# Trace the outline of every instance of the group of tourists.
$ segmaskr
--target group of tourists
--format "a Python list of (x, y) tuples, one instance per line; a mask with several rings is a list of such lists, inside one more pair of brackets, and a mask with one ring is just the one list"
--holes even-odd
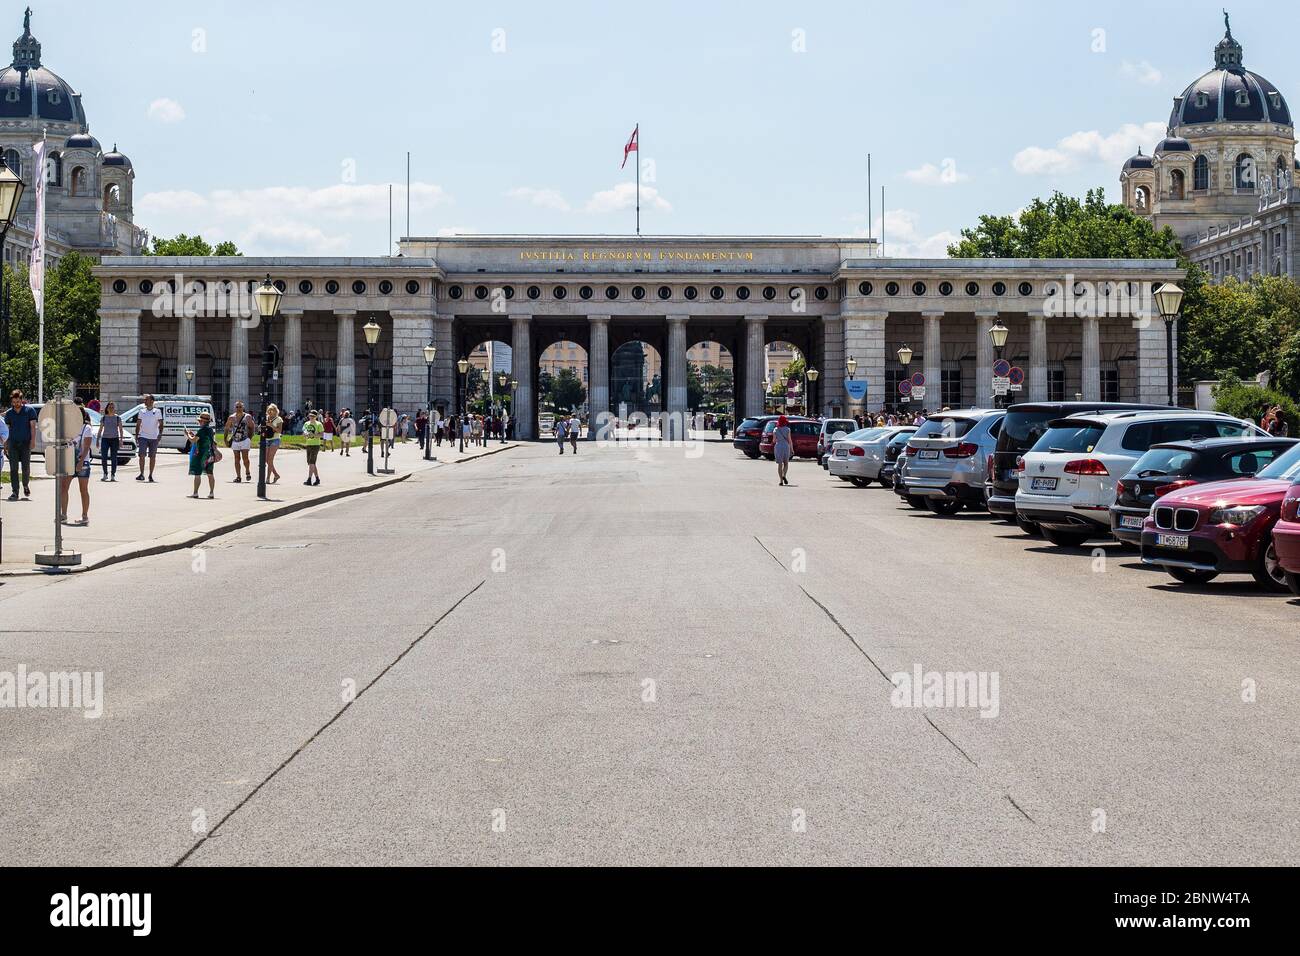
[(432, 437), (435, 447), (441, 447), (444, 441), (453, 444), (462, 439), (466, 445), (485, 447), (490, 440), (505, 441), (509, 430), (509, 419), (503, 415), (486, 415), (468, 414), (463, 416), (435, 417), (432, 421), (422, 412), (415, 417), (416, 435), (422, 446), (426, 440), (426, 433)]

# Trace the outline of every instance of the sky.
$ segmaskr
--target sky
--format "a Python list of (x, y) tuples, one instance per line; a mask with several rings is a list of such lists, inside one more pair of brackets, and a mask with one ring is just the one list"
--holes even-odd
[[(1013, 213), (1037, 196), (1103, 186), (1114, 199), (1123, 159), (1161, 139), (1173, 97), (1213, 65), (1212, 49), (1223, 34), (1221, 3), (1191, 2), (779, 2), (400, 2), (126, 0), (118, 4), (33, 0), (33, 32), (43, 44), (43, 62), (81, 92), (92, 134), (127, 153), (135, 168), (136, 222), (156, 235), (201, 234), (212, 242), (230, 239), (249, 255), (390, 255), (388, 188), (394, 186), (393, 237), (406, 234), (406, 153), (411, 151), (411, 234), (504, 233), (633, 234), (635, 165), (619, 168), (633, 126), (642, 128), (642, 229), (646, 235), (880, 235), (883, 186), (885, 254), (935, 257), (982, 213)], [(1289, 96), (1300, 96), (1293, 32), (1275, 4), (1236, 2), (1230, 10), (1246, 63)], [(866, 165), (873, 155), (873, 222), (868, 222)], [(6, 15), (14, 38), (21, 33), (21, 6), (9, 4)]]

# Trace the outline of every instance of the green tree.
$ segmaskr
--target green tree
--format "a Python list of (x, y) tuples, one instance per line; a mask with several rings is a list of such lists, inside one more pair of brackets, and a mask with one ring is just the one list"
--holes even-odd
[(172, 238), (152, 237), (152, 248), (145, 251), (145, 255), (164, 256), (242, 256), (232, 241), (221, 241), (214, 247), (198, 235), (190, 236), (182, 233)]
[(705, 398), (705, 390), (700, 368), (694, 363), (688, 362), (687, 407), (694, 410), (700, 409), (704, 406)]
[(734, 388), (734, 380), (732, 370), (719, 366), (705, 364), (699, 370), (703, 393), (705, 397), (705, 406), (711, 410), (718, 411), (726, 410), (730, 404)]
[(1285, 277), (1258, 276), (1245, 283), (1230, 277), (1218, 285), (1204, 282), (1198, 269), (1192, 275), (1180, 330), (1179, 358), (1181, 374), (1186, 380), (1221, 379), (1228, 375), (1248, 380), (1263, 371), (1271, 372), (1275, 386), (1294, 395), (1300, 385), (1300, 285)]
[[(100, 288), (91, 271), (93, 260), (74, 252), (63, 257), (55, 267), (47, 271), (45, 285), (45, 395), (67, 387), (71, 381), (94, 384), (98, 378)], [(16, 272), (5, 264), (4, 279), (10, 294), (11, 320), (9, 332), (9, 351), (1, 357), (0, 379), (5, 389), (19, 388), (34, 396), (38, 385), (39, 323), (26, 265)]]
[(1216, 410), (1240, 418), (1259, 423), (1269, 408), (1279, 405), (1283, 418), (1287, 421), (1290, 435), (1300, 434), (1300, 406), (1290, 397), (1272, 389), (1266, 389), (1243, 381), (1236, 375), (1228, 373), (1220, 381), (1214, 392)]
[(586, 390), (575, 371), (570, 368), (563, 368), (552, 378), (551, 387), (551, 403), (556, 411), (568, 411), (580, 408), (586, 398)]

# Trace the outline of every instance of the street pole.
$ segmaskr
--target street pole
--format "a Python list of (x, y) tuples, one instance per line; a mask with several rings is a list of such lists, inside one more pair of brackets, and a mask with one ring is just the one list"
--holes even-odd
[(374, 344), (368, 342), (367, 393), (367, 473), (373, 476), (375, 472), (373, 446), (375, 434), (374, 383), (373, 367), (374, 363)]
[(1166, 331), (1166, 350), (1168, 406), (1175, 407), (1174, 365), (1173, 352), (1173, 328), (1176, 316), (1164, 316)]
[(424, 432), (424, 459), (428, 461), (433, 460), (431, 453), (433, 442), (433, 423), (432, 419), (433, 405), (433, 363), (428, 361), (427, 366), (426, 409), (426, 420)]
[[(1004, 407), (1005, 397), (1004, 395), (994, 394), (994, 405), (995, 409), (1000, 409)], [(995, 347), (995, 361), (1000, 362), (1003, 357), (1003, 347)]]

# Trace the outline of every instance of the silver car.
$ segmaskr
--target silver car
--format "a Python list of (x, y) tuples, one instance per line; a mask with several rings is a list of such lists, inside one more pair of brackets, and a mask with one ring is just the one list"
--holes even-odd
[(884, 426), (861, 430), (833, 443), (829, 464), (830, 474), (859, 487), (866, 487), (878, 480), (884, 487), (892, 487), (892, 481), (883, 481), (881, 473), (886, 461), (886, 450), (890, 442), (900, 435), (911, 435), (917, 431), (917, 426)]
[(938, 413), (926, 421), (908, 441), (906, 467), (896, 479), (896, 491), (913, 504), (923, 504), (937, 515), (953, 515), (964, 507), (979, 511), (985, 507), (985, 487), (988, 456), (994, 451), (1005, 411), (1001, 409), (970, 409)]

